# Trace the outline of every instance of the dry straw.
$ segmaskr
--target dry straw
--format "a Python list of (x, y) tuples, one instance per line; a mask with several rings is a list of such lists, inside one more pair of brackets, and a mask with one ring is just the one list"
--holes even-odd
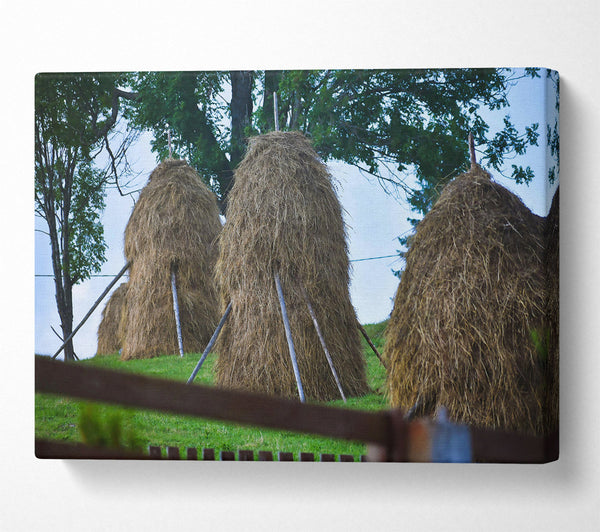
[(217, 253), (216, 240), (221, 229), (218, 208), (215, 196), (202, 182), (197, 173), (184, 161), (168, 159), (161, 163), (152, 173), (136, 204), (125, 232), (125, 256), (132, 261), (126, 309), (121, 322), (123, 339), (122, 359), (149, 358), (164, 354), (178, 354), (178, 347), (171, 287), (171, 270), (176, 270), (177, 286), (184, 348), (186, 352), (201, 352), (210, 338), (218, 319), (218, 302), (213, 277)]
[(558, 430), (559, 412), (559, 191), (557, 187), (545, 225), (545, 242), (544, 269), (547, 286), (547, 295), (545, 311), (546, 319), (547, 349), (548, 361), (546, 370), (546, 400), (545, 404), (546, 424), (549, 430)]
[(346, 397), (367, 393), (367, 384), (355, 313), (349, 298), (349, 264), (342, 211), (327, 170), (303, 135), (296, 132), (275, 132), (251, 139), (248, 152), (236, 172), (235, 184), (229, 197), (227, 222), (220, 239), (220, 254), (217, 266), (217, 279), (221, 288), (222, 308), (232, 301), (232, 311), (217, 344), (217, 381), (220, 386), (247, 389), (279, 396), (297, 397), (298, 393), (288, 349), (273, 274), (279, 271), (303, 386), (307, 399), (328, 400), (341, 397), (317, 335), (303, 295), (303, 285), (311, 302)]
[(392, 404), (407, 410), (417, 404), (416, 415), (433, 415), (439, 406), (447, 407), (450, 420), (490, 428), (536, 433), (543, 432), (541, 355), (534, 347), (530, 332), (541, 325), (544, 303), (544, 285), (541, 265), (543, 249), (543, 219), (531, 213), (515, 195), (491, 180), (489, 174), (476, 165), (468, 172), (460, 176), (446, 186), (436, 204), (420, 223), (410, 247), (386, 335), (385, 356), (389, 367), (388, 390)]
[(98, 338), (97, 355), (104, 355), (118, 353), (122, 346), (122, 340), (120, 334), (119, 327), (123, 309), (126, 303), (128, 283), (124, 282), (116, 288), (107, 302), (102, 314), (102, 318), (98, 330)]

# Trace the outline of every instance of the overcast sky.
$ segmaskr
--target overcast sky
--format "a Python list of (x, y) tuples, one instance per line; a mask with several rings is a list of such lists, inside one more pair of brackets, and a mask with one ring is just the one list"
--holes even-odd
[[(379, 322), (389, 316), (398, 282), (392, 271), (403, 268), (403, 263), (395, 257), (373, 260), (358, 260), (394, 255), (399, 248), (397, 237), (406, 233), (411, 228), (406, 218), (415, 215), (408, 210), (403, 197), (397, 198), (386, 193), (376, 181), (367, 179), (351, 166), (334, 161), (327, 165), (336, 185), (348, 227), (349, 253), (352, 261), (351, 284), (351, 297), (361, 323)], [(546, 82), (543, 73), (541, 79), (520, 81), (509, 93), (510, 109), (488, 115), (488, 122), (493, 129), (501, 127), (504, 115), (509, 113), (515, 125), (521, 132), (526, 125), (536, 122), (540, 123), (539, 148), (530, 148), (524, 158), (507, 162), (532, 166), (536, 177), (529, 186), (519, 185), (492, 172), (494, 179), (517, 194), (532, 211), (545, 217), (555, 187), (549, 187), (546, 178), (545, 115), (553, 112), (554, 97), (546, 98)], [(35, 353), (51, 354), (61, 345), (50, 326), (60, 332), (60, 323), (56, 310), (52, 277), (41, 277), (52, 274), (48, 237), (37, 231), (35, 237)], [(133, 207), (132, 197), (121, 197), (116, 190), (110, 189), (107, 195), (106, 208), (102, 216), (108, 248), (106, 254), (107, 260), (101, 269), (100, 275), (115, 275), (125, 263), (123, 252), (123, 233)], [(95, 277), (73, 288), (74, 327), (78, 324), (96, 299), (111, 281), (111, 277)], [(145, 133), (131, 149), (129, 159), (135, 172), (140, 174), (136, 185), (141, 188), (158, 162), (150, 149), (151, 136)], [(79, 357), (89, 357), (95, 354), (97, 343), (97, 331), (106, 298), (74, 338), (75, 350)], [(36, 219), (36, 228), (44, 229), (43, 221)]]

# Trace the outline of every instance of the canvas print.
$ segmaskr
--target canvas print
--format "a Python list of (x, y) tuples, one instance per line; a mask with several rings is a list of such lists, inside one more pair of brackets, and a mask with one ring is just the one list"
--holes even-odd
[(559, 73), (543, 68), (466, 68), (454, 69), (324, 70), (41, 73), (35, 77), (35, 318), (35, 446), (37, 458), (146, 459), (309, 462), (468, 462), (543, 463), (558, 459), (559, 399)]

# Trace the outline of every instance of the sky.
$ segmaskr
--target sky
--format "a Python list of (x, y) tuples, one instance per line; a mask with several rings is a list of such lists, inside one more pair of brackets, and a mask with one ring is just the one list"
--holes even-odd
[[(351, 275), (350, 296), (361, 323), (379, 322), (389, 317), (398, 283), (393, 271), (403, 268), (403, 262), (398, 257), (364, 260), (397, 254), (399, 248), (398, 237), (412, 230), (407, 217), (414, 217), (403, 198), (387, 194), (375, 179), (370, 179), (362, 175), (353, 167), (337, 161), (329, 161), (328, 166), (342, 206), (347, 229)], [(518, 131), (535, 122), (540, 123), (539, 148), (530, 147), (525, 156), (507, 163), (530, 165), (536, 177), (530, 185), (518, 185), (492, 171), (493, 179), (517, 194), (532, 211), (541, 216), (546, 216), (556, 184), (551, 188), (546, 179), (547, 172), (545, 128), (546, 116), (553, 116), (554, 97), (547, 97), (547, 83), (543, 74), (540, 79), (519, 81), (509, 92), (510, 108), (484, 116), (493, 131), (501, 128), (504, 115), (509, 114)], [(78, 324), (98, 297), (125, 263), (123, 252), (123, 234), (134, 204), (131, 197), (121, 197), (116, 189), (109, 189), (102, 218), (107, 246), (106, 260), (99, 274), (105, 277), (94, 277), (73, 288), (74, 327)], [(43, 233), (35, 231), (35, 352), (39, 354), (53, 354), (61, 343), (51, 327), (60, 333), (60, 322), (56, 309), (50, 256), (49, 240)], [(130, 149), (128, 159), (138, 176), (132, 188), (141, 188), (158, 162), (150, 147), (151, 135), (145, 132)], [(81, 359), (95, 355), (97, 344), (97, 330), (108, 295), (73, 339), (75, 351)], [(35, 228), (44, 230), (44, 222), (36, 217)]]

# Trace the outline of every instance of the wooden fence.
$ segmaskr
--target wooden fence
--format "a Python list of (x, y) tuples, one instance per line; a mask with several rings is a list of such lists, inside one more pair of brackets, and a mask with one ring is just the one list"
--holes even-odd
[[(443, 421), (437, 422), (422, 420), (407, 422), (400, 410), (369, 412), (302, 403), (292, 400), (239, 391), (227, 390), (198, 385), (190, 385), (172, 381), (90, 367), (80, 364), (54, 361), (44, 357), (35, 357), (35, 391), (56, 394), (83, 399), (270, 428), (300, 432), (367, 443), (369, 450), (366, 461), (420, 462), (491, 462), (542, 463), (558, 459), (558, 433), (545, 437), (541, 437), (472, 428)], [(133, 453), (36, 440), (36, 455), (40, 458), (126, 458), (158, 459), (159, 454), (155, 447), (147, 453)], [(248, 451), (238, 451), (238, 460), (249, 460)], [(170, 452), (167, 447), (167, 458), (179, 458), (179, 450)], [(195, 449), (187, 453), (187, 459), (199, 458)], [(236, 459), (235, 453), (219, 456), (223, 460)], [(288, 461), (289, 455), (278, 454), (279, 461)], [(268, 461), (268, 455), (259, 453), (259, 461)], [(331, 455), (325, 455), (327, 459), (320, 461), (330, 461)], [(203, 450), (202, 459), (207, 459)], [(307, 454), (304, 461), (311, 459)]]
[[(317, 455), (307, 452), (288, 452), (280, 451), (275, 453), (263, 450), (255, 452), (251, 450), (228, 451), (209, 448), (198, 449), (193, 447), (187, 447), (183, 455), (178, 447), (168, 446), (163, 449), (159, 446), (149, 446), (148, 453), (102, 447), (94, 447), (78, 443), (69, 443), (40, 439), (36, 439), (35, 444), (36, 457), (41, 458), (105, 459), (126, 459), (159, 460), (163, 459), (172, 460), (232, 461), (289, 462), (297, 461), (304, 462), (357, 462), (355, 456), (348, 454), (337, 455), (330, 453), (322, 453)], [(367, 462), (367, 456), (361, 455), (357, 460), (361, 462)]]

